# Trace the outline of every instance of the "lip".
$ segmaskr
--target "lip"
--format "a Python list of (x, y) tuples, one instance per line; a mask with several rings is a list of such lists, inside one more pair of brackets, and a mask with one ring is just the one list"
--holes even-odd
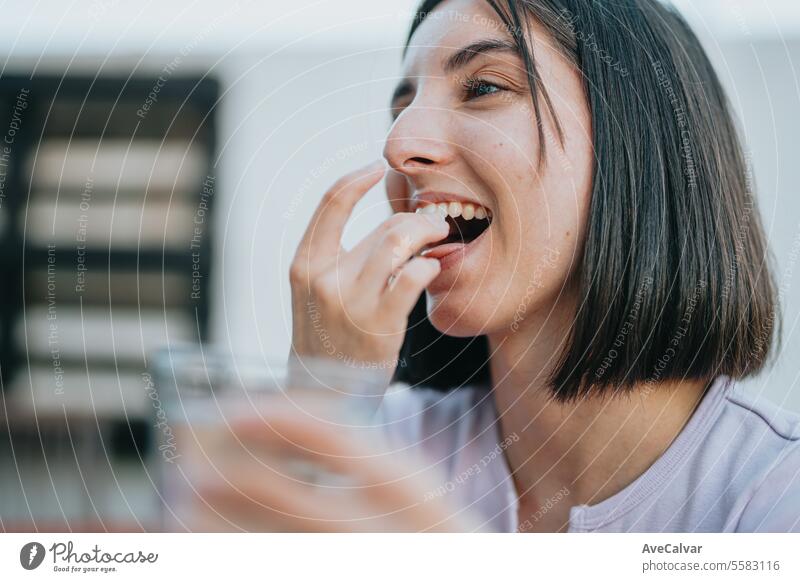
[(427, 191), (416, 194), (412, 198), (412, 211), (421, 206), (423, 202), (428, 203), (458, 202), (471, 204), (485, 208), (493, 212), (491, 207), (481, 202), (469, 197), (463, 195), (452, 193), (433, 191)]

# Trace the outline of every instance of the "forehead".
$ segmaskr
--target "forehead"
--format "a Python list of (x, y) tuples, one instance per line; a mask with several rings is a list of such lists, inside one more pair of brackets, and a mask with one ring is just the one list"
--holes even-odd
[(434, 69), (440, 69), (444, 58), (454, 51), (469, 43), (479, 39), (501, 39), (510, 40), (511, 36), (503, 22), (486, 0), (445, 0), (429, 13), (414, 33), (410, 41), (403, 63), (403, 68), (407, 75), (418, 75)]

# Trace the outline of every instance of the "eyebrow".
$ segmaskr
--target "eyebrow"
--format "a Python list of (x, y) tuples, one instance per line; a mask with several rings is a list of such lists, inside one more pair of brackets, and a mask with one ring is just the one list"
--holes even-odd
[[(443, 63), (443, 70), (449, 74), (465, 66), (477, 56), (491, 52), (503, 52), (518, 55), (517, 47), (513, 42), (502, 39), (489, 38), (473, 42), (457, 50), (445, 59)], [(393, 92), (390, 102), (392, 105), (399, 99), (412, 93), (414, 89), (412, 84), (408, 79), (404, 79)]]
[(469, 44), (456, 51), (444, 61), (443, 68), (446, 73), (451, 73), (465, 66), (472, 60), (481, 54), (498, 51), (503, 52), (517, 54), (517, 47), (513, 42), (502, 39), (484, 39)]

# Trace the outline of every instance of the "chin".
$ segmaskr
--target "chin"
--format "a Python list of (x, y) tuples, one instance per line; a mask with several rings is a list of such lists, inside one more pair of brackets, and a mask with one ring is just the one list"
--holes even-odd
[(476, 308), (480, 302), (475, 296), (474, 292), (466, 294), (462, 298), (460, 293), (452, 289), (447, 293), (433, 295), (426, 292), (429, 321), (439, 332), (452, 337), (472, 337), (482, 335), (486, 333), (489, 315)]

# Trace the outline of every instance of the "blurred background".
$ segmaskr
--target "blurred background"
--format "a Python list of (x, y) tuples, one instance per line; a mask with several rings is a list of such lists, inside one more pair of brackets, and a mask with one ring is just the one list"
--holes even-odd
[[(161, 345), (209, 340), (238, 353), (287, 354), (291, 329), (287, 269), (297, 243), (321, 194), (341, 175), (380, 156), (389, 121), (388, 100), (400, 70), (402, 45), (416, 3), (408, 0), (296, 0), (292, 2), (122, 2), (118, 0), (14, 2), (9, 3), (0, 24), (0, 270), (0, 380), (2, 384), (0, 448), (0, 530), (152, 530), (159, 508), (146, 452), (152, 445), (154, 410), (148, 356)], [(784, 311), (783, 343), (775, 367), (747, 383), (748, 388), (783, 407), (799, 411), (800, 297), (800, 139), (800, 7), (795, 0), (707, 0), (676, 2), (704, 42), (728, 91), (745, 137), (752, 180), (775, 257)], [(347, 247), (389, 215), (382, 189), (377, 188), (359, 204), (344, 238)]]

